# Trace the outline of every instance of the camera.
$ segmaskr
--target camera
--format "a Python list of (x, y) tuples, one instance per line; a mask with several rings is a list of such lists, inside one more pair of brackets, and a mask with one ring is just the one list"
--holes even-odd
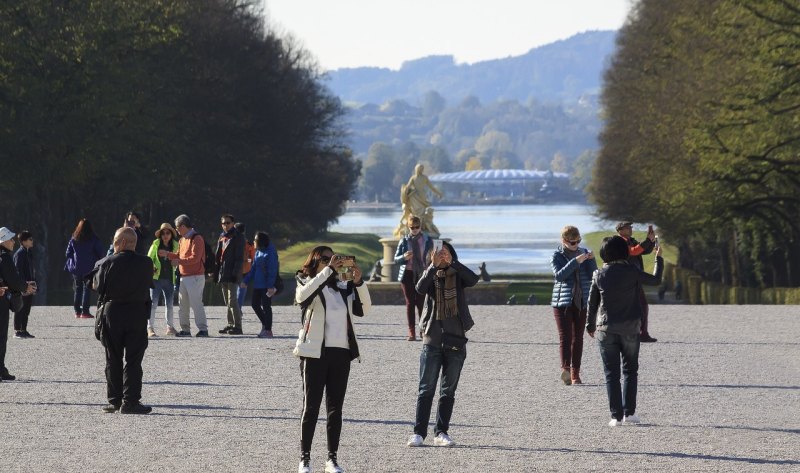
[(354, 278), (354, 268), (356, 261), (356, 256), (336, 256), (343, 264), (337, 270), (339, 277), (340, 281), (352, 281)]

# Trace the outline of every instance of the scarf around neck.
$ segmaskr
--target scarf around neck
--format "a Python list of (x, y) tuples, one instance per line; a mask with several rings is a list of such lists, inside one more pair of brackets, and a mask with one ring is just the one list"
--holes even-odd
[(435, 288), (436, 320), (442, 320), (458, 316), (457, 295), (456, 285), (457, 271), (451, 266), (446, 268), (437, 270), (434, 282)]

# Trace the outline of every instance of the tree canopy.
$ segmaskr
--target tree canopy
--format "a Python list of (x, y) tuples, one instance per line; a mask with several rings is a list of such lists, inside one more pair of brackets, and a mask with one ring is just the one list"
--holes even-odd
[[(33, 230), (52, 254), (59, 254), (79, 218), (89, 217), (102, 237), (109, 239), (128, 209), (139, 210), (150, 227), (186, 212), (206, 230), (216, 230), (219, 214), (230, 211), (253, 230), (267, 229), (279, 238), (293, 239), (322, 230), (343, 212), (343, 205), (355, 186), (360, 167), (344, 144), (341, 103), (321, 82), (321, 73), (308, 53), (297, 46), (291, 38), (279, 36), (266, 24), (260, 11), (246, 0), (91, 0), (76, 2), (27, 1), (2, 3), (0, 11), (0, 159), (5, 173), (0, 183), (3, 199), (0, 215), (3, 225)], [(51, 257), (50, 270), (61, 269), (61, 257)]]
[(602, 100), (606, 121), (589, 191), (604, 216), (656, 222), (666, 236), (680, 244), (682, 265), (697, 270), (707, 278), (729, 284), (766, 287), (800, 285), (800, 112), (800, 6), (785, 0), (712, 0), (703, 2), (676, 0), (667, 4), (654, 0), (639, 0), (619, 35), (617, 52), (606, 75)]

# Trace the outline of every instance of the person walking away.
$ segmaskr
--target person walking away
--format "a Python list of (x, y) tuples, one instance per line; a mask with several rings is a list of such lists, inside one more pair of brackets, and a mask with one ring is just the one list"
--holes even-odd
[(237, 293), (241, 282), (245, 248), (244, 241), (244, 236), (239, 233), (234, 226), (235, 218), (229, 214), (221, 215), (222, 232), (218, 241), (215, 255), (218, 265), (216, 280), (222, 289), (222, 293), (227, 309), (227, 325), (219, 331), (220, 334), (237, 335), (242, 335), (242, 312), (238, 302)]
[(269, 235), (264, 232), (257, 232), (254, 239), (256, 247), (255, 257), (250, 270), (245, 276), (240, 286), (246, 288), (248, 284), (252, 282), (253, 286), (252, 307), (262, 324), (262, 329), (257, 338), (273, 338), (272, 325), (273, 314), (271, 304), (271, 298), (276, 292), (275, 282), (279, 266), (279, 261), (276, 249), (271, 243)]
[(151, 259), (135, 252), (137, 238), (134, 229), (123, 227), (115, 232), (113, 244), (116, 253), (99, 261), (92, 275), (92, 285), (104, 302), (103, 310), (105, 327), (101, 341), (105, 349), (108, 405), (102, 409), (108, 413), (119, 412), (123, 414), (149, 414), (153, 408), (141, 404), (142, 378), (142, 362), (148, 343), (146, 326), (150, 311), (153, 264)]
[(579, 246), (581, 238), (578, 228), (573, 226), (565, 226), (561, 233), (561, 243), (554, 252), (550, 260), (554, 279), (551, 302), (559, 338), (561, 370), (561, 381), (568, 386), (582, 384), (580, 373), (587, 305), (592, 276), (597, 267), (593, 254), (587, 249)]
[(206, 255), (204, 238), (194, 230), (190, 218), (183, 213), (175, 219), (175, 229), (181, 237), (177, 253), (159, 249), (157, 253), (159, 257), (166, 257), (172, 264), (177, 266), (181, 276), (181, 281), (179, 289), (179, 319), (181, 330), (175, 335), (181, 337), (191, 337), (189, 313), (191, 308), (194, 315), (198, 331), (194, 337), (208, 337), (207, 320), (202, 298), (205, 284), (205, 269), (204, 262), (206, 257), (213, 257), (213, 255)]
[(94, 267), (96, 262), (107, 255), (102, 243), (95, 233), (89, 219), (83, 218), (78, 223), (67, 246), (65, 270), (70, 273), (73, 279), (74, 297), (74, 309), (76, 318), (94, 318), (90, 311), (90, 292), (87, 286), (86, 276)]
[(417, 283), (416, 291), (426, 296), (426, 311), (420, 323), (423, 334), (423, 345), (420, 357), (419, 381), (414, 430), (407, 443), (408, 447), (418, 447), (422, 445), (427, 434), (433, 400), (438, 382), (441, 377), (441, 384), (434, 431), (434, 446), (450, 447), (456, 444), (449, 435), (449, 428), (455, 400), (456, 391), (467, 354), (466, 343), (466, 334), (474, 325), (466, 300), (465, 289), (474, 286), (480, 277), (458, 261), (455, 249), (447, 242), (443, 242), (443, 249), (430, 255), (431, 264), (427, 266)]
[[(651, 253), (655, 246), (655, 233), (652, 225), (649, 225), (646, 239), (640, 243), (632, 236), (632, 222), (628, 221), (618, 222), (616, 229), (618, 234), (626, 240), (629, 248), (629, 261), (640, 270), (644, 270), (642, 255), (646, 255)], [(640, 332), (640, 342), (649, 343), (657, 342), (657, 339), (653, 337), (649, 334), (649, 306), (643, 289), (639, 296), (643, 314)]]
[[(608, 425), (614, 427), (624, 424), (637, 424), (642, 422), (636, 413), (637, 407), (638, 373), (639, 368), (640, 328), (643, 315), (640, 294), (642, 285), (659, 286), (664, 266), (660, 247), (656, 247), (656, 260), (653, 274), (646, 274), (629, 261), (628, 244), (624, 238), (618, 235), (604, 239), (599, 253), (605, 264), (594, 273), (590, 293), (586, 330), (590, 337), (597, 338), (605, 374), (606, 387), (611, 417)], [(624, 379), (623, 388), (619, 387), (621, 373)]]
[(28, 321), (32, 306), (34, 295), (38, 287), (36, 276), (35, 266), (33, 262), (33, 252), (34, 240), (30, 231), (23, 231), (17, 236), (21, 246), (13, 255), (14, 264), (19, 275), (26, 283), (32, 283), (34, 289), (32, 293), (22, 296), (23, 303), (21, 309), (14, 312), (14, 322), (15, 338), (23, 339), (28, 338), (36, 338), (27, 331)]
[(32, 294), (34, 286), (25, 282), (22, 277), (18, 274), (13, 261), (14, 240), (16, 233), (3, 226), (0, 230), (0, 293), (0, 330), (0, 381), (9, 381), (17, 379), (9, 371), (5, 363), (7, 345), (9, 321), (11, 304), (10, 299), (14, 294)]
[[(409, 232), (399, 242), (395, 255), (395, 263), (400, 264), (398, 277), (405, 299), (408, 330), (408, 341), (416, 341), (416, 317), (422, 318), (422, 312), (425, 296), (416, 291), (416, 284), (425, 269), (430, 262), (430, 253), (433, 248), (432, 239), (421, 230), (421, 219), (417, 216), (410, 216), (407, 223)], [(415, 308), (417, 313), (415, 316)]]
[(348, 383), (351, 361), (361, 357), (351, 316), (365, 316), (371, 308), (371, 301), (368, 289), (362, 278), (362, 271), (356, 264), (353, 268), (353, 281), (341, 281), (337, 276), (337, 271), (343, 264), (343, 259), (335, 255), (330, 247), (320, 246), (313, 249), (298, 272), (295, 301), (303, 309), (303, 324), (293, 353), (300, 358), (303, 383), (303, 406), (300, 437), (301, 455), (298, 473), (311, 473), (310, 454), (323, 393), (325, 391), (327, 419), (326, 423), (328, 456), (325, 473), (339, 473), (344, 471), (338, 464), (338, 450), (341, 434), (343, 405)]
[[(238, 222), (233, 225), (238, 232), (242, 235), (244, 239), (245, 249), (242, 272), (243, 277), (250, 272), (255, 256), (256, 249), (254, 243), (246, 239), (246, 224)], [(237, 299), (240, 310), (241, 310), (244, 304), (249, 283), (248, 283), (243, 286), (240, 285), (237, 291)]]
[(177, 334), (173, 320), (173, 308), (174, 290), (176, 282), (176, 268), (166, 256), (159, 256), (159, 250), (163, 250), (169, 253), (176, 253), (180, 250), (177, 238), (177, 231), (168, 223), (162, 223), (159, 230), (155, 232), (156, 239), (152, 243), (148, 252), (148, 257), (152, 260), (154, 268), (153, 277), (153, 287), (151, 291), (151, 310), (147, 330), (149, 338), (157, 336), (155, 328), (155, 315), (162, 293), (164, 297), (166, 329), (165, 335), (172, 336)]

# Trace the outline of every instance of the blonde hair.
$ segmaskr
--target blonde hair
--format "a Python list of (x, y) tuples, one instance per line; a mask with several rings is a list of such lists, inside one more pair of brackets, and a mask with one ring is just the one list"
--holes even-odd
[(564, 240), (574, 240), (580, 237), (580, 232), (578, 228), (574, 226), (568, 225), (562, 229), (561, 234), (561, 238)]

